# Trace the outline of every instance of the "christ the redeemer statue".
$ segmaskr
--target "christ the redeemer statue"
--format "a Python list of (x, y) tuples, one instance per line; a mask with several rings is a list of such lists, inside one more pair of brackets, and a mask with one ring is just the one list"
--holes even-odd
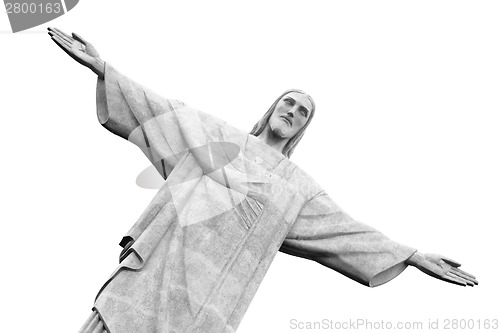
[(279, 97), (250, 133), (245, 133), (210, 115), (191, 108), (179, 101), (165, 99), (129, 79), (101, 60), (95, 48), (76, 34), (68, 35), (57, 29), (48, 28), (52, 39), (74, 59), (97, 74), (97, 112), (100, 123), (108, 130), (134, 143), (142, 150), (165, 180), (155, 197), (120, 243), (123, 248), (118, 266), (97, 294), (92, 314), (80, 332), (140, 333), (167, 332), (235, 332), (269, 266), (278, 251), (313, 260), (365, 285), (374, 287), (390, 281), (411, 265), (434, 277), (463, 286), (478, 284), (473, 276), (459, 269), (456, 262), (438, 255), (421, 254), (414, 249), (392, 241), (376, 230), (351, 218), (339, 208), (311, 177), (288, 159), (314, 116), (315, 108), (313, 100), (301, 90), (289, 90)]

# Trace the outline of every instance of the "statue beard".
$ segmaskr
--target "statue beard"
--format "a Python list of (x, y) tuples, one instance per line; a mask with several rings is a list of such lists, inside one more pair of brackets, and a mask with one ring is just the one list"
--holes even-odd
[(283, 128), (285, 127), (281, 124), (275, 126), (274, 121), (270, 121), (269, 123), (269, 127), (273, 136), (274, 136), (281, 139), (289, 139), (288, 135), (287, 135), (289, 131), (286, 130), (289, 128)]

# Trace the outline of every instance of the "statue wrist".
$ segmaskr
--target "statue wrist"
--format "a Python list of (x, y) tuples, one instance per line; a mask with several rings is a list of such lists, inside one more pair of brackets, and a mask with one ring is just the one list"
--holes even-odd
[(405, 263), (411, 266), (419, 267), (425, 259), (424, 255), (421, 253), (417, 251), (411, 257), (407, 259)]
[(95, 59), (92, 70), (97, 74), (100, 79), (104, 78), (105, 68), (105, 62), (100, 58), (95, 58)]

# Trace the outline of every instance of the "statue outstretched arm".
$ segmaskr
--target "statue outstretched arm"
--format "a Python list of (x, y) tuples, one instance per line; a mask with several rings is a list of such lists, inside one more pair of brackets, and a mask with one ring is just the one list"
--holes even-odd
[(394, 242), (380, 232), (369, 226), (350, 217), (322, 190), (306, 203), (302, 208), (294, 224), (282, 245), (280, 251), (293, 255), (313, 260), (342, 274), (362, 284), (372, 287), (378, 286), (391, 280), (405, 270), (408, 265), (406, 261), (415, 253), (416, 249)]
[(444, 281), (464, 286), (479, 284), (474, 276), (459, 269), (460, 264), (452, 260), (439, 255), (423, 254), (410, 247), (394, 242), (377, 230), (352, 218), (340, 209), (323, 190), (322, 191), (305, 204), (281, 247), (280, 251), (293, 255), (310, 259), (335, 270), (361, 283), (372, 287), (380, 285), (389, 281), (405, 270), (408, 265), (415, 266), (424, 273)]
[(101, 78), (104, 77), (104, 69), (105, 65), (104, 61), (100, 58), (99, 54), (94, 46), (75, 33), (71, 36), (56, 28), (48, 27), (48, 33), (54, 42), (64, 51), (77, 62), (90, 69)]
[(90, 69), (98, 75), (97, 86), (97, 115), (100, 123), (111, 132), (139, 146), (159, 172), (162, 177), (166, 178), (186, 150), (179, 128), (178, 117), (175, 111), (185, 105), (181, 102), (166, 99), (145, 88), (124, 76), (102, 60), (96, 48), (76, 33), (69, 35), (58, 29), (50, 27), (48, 32), (54, 42), (71, 57), (79, 63)]

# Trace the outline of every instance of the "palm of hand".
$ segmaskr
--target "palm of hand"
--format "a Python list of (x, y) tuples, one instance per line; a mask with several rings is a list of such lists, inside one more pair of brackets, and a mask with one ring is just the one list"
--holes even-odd
[(75, 39), (73, 39), (71, 46), (72, 51), (79, 56), (83, 58), (84, 57), (99, 58), (99, 55), (96, 49), (89, 43), (86, 45), (82, 43)]

